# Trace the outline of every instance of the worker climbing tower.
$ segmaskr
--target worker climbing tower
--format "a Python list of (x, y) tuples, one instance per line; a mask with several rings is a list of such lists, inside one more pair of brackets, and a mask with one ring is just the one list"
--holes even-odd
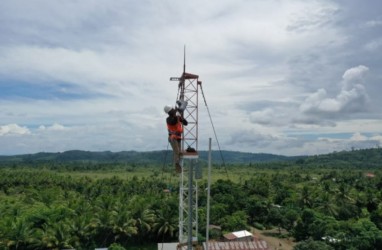
[(188, 121), (188, 125), (184, 127), (184, 131), (182, 136), (181, 153), (181, 162), (182, 170), (180, 175), (179, 204), (179, 243), (178, 248), (182, 248), (187, 245), (187, 249), (192, 249), (195, 242), (197, 242), (198, 226), (198, 217), (197, 212), (198, 208), (197, 199), (198, 193), (197, 180), (201, 178), (201, 170), (198, 163), (199, 156), (198, 153), (198, 101), (199, 87), (202, 85), (198, 75), (187, 73), (185, 65), (186, 58), (185, 49), (184, 51), (184, 57), (183, 72), (180, 77), (171, 77), (170, 80), (178, 82), (178, 95), (177, 100), (189, 103), (181, 115)]

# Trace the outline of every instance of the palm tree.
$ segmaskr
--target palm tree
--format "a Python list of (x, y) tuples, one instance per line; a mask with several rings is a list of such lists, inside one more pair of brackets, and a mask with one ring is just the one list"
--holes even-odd
[(157, 237), (162, 236), (162, 240), (163, 242), (166, 237), (170, 237), (170, 238), (174, 237), (176, 230), (177, 232), (178, 226), (178, 219), (176, 215), (167, 210), (162, 209), (158, 211), (157, 212), (157, 216), (156, 221), (153, 225), (153, 228), (156, 233), (157, 231)]
[(336, 198), (336, 203), (339, 208), (338, 218), (343, 219), (348, 219), (354, 217), (356, 217), (360, 212), (360, 210), (355, 204), (356, 201), (350, 196), (351, 190), (351, 186), (347, 185), (348, 184), (341, 183), (339, 186), (338, 192), (335, 198)]
[(350, 198), (351, 186), (347, 185), (343, 183), (342, 182), (339, 186), (338, 193), (336, 198), (339, 203), (344, 204), (353, 204), (354, 202), (354, 200), (351, 196)]
[(155, 215), (154, 210), (150, 209), (152, 201), (156, 199), (151, 196), (147, 197), (144, 197), (136, 195), (130, 199), (127, 208), (130, 212), (131, 210), (131, 214), (136, 221), (136, 226), (138, 230), (138, 236), (143, 239), (147, 238), (146, 236), (152, 229), (153, 224), (155, 220)]
[(141, 210), (139, 215), (138, 215), (136, 219), (138, 230), (143, 234), (144, 234), (151, 231), (153, 223), (154, 223), (155, 219), (155, 212), (150, 209), (143, 209), (145, 210)]
[(94, 217), (92, 224), (94, 225), (94, 229), (96, 233), (96, 241), (101, 244), (104, 245), (109, 242), (110, 236), (112, 236), (113, 230), (113, 215), (111, 214), (115, 213), (114, 211), (102, 210), (95, 212)]
[(72, 219), (73, 223), (69, 225), (70, 227), (70, 231), (73, 232), (73, 238), (78, 239), (78, 242), (80, 242), (82, 246), (86, 247), (91, 243), (91, 239), (94, 237), (97, 225), (94, 220), (94, 218), (88, 213), (86, 214), (83, 214), (76, 217)]
[(119, 202), (118, 202), (116, 206), (115, 207), (115, 213), (113, 217), (113, 227), (114, 239), (118, 239), (122, 237), (130, 237), (137, 234), (138, 230), (136, 226), (136, 221), (132, 216), (125, 205)]
[(311, 188), (305, 185), (304, 185), (301, 191), (299, 202), (302, 209), (306, 207), (308, 208), (312, 208), (313, 204), (313, 197), (312, 193), (313, 193)]
[[(73, 248), (75, 244), (76, 245), (79, 245), (79, 242), (76, 241), (77, 238), (72, 238), (70, 231), (69, 225), (69, 221), (61, 221), (61, 222), (50, 224), (44, 224), (41, 234), (42, 234), (40, 244), (49, 249), (54, 249)], [(74, 244), (70, 242), (74, 241), (75, 241)]]
[(35, 232), (31, 226), (31, 224), (27, 222), (24, 218), (15, 218), (14, 220), (10, 219), (6, 221), (5, 222), (3, 228), (7, 229), (3, 231), (3, 236), (4, 236), (2, 245), (3, 244), (7, 249), (23, 249), (31, 242), (32, 242), (35, 236)]
[(335, 196), (332, 195), (332, 194), (325, 192), (323, 193), (322, 193), (320, 197), (316, 200), (317, 210), (322, 213), (331, 216), (336, 217), (338, 214), (339, 209), (337, 205), (336, 206)]

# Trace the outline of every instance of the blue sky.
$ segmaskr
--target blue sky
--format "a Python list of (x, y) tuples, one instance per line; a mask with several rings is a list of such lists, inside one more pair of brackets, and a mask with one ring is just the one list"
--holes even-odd
[[(183, 1), (167, 0), (162, 1), (100, 0), (1, 0), (0, 5), (0, 155), (46, 152), (58, 152), (75, 149), (95, 151), (150, 150), (162, 150), (168, 148), (163, 105), (175, 103), (177, 86), (168, 78), (181, 75), (183, 64), (183, 46), (187, 46), (187, 71), (200, 76), (222, 150), (282, 154), (286, 155), (319, 154), (328, 152), (381, 146), (382, 138), (381, 124), (382, 42), (382, 3), (377, 0), (320, 0), (315, 1), (293, 0), (248, 1), (244, 0)], [(206, 149), (209, 137), (214, 137), (204, 103), (200, 102), (199, 148)]]

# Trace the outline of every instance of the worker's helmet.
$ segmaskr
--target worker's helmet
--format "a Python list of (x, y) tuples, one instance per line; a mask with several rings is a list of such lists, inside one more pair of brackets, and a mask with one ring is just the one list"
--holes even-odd
[(172, 106), (168, 105), (167, 104), (164, 108), (164, 112), (167, 113), (168, 113), (174, 108)]

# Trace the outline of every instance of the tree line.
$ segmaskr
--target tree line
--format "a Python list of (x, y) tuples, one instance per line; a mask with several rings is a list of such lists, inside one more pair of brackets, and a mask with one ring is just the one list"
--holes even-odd
[[(96, 152), (76, 150), (71, 150), (60, 153), (44, 153), (4, 156), (0, 156), (0, 167), (5, 166), (13, 166), (18, 167), (23, 166), (38, 167), (42, 165), (45, 167), (62, 168), (63, 166), (70, 167), (75, 166), (77, 169), (81, 164), (89, 169), (94, 168), (99, 168), (101, 165), (109, 167), (124, 164), (134, 164), (138, 166), (161, 165), (172, 159), (172, 151), (165, 150), (159, 151), (148, 151), (144, 152), (130, 151), (112, 152), (108, 151), (100, 152)], [(212, 151), (212, 157), (215, 163), (219, 165), (225, 164), (234, 165), (242, 164), (252, 165), (278, 167), (296, 165), (307, 167), (330, 167), (335, 169), (342, 168), (354, 168), (361, 169), (380, 168), (382, 160), (382, 148), (373, 148), (336, 152), (325, 154), (309, 156), (288, 156), (260, 153), (249, 153), (233, 151)], [(208, 151), (199, 151), (200, 162), (207, 163)]]

